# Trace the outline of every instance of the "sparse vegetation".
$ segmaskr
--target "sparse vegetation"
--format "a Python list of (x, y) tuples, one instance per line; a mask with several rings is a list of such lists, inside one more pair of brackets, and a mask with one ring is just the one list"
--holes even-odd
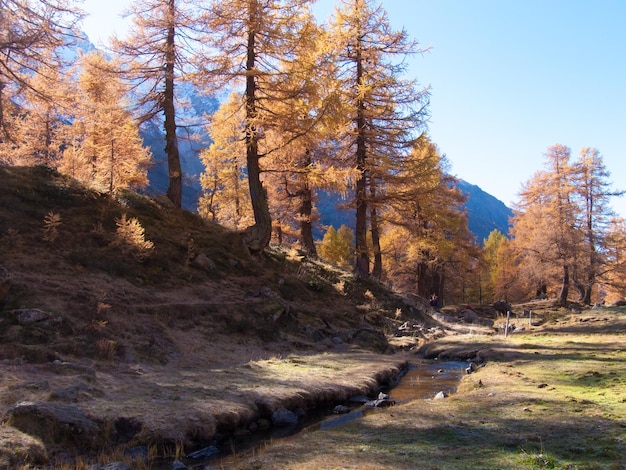
[(44, 219), (43, 235), (43, 239), (48, 242), (52, 243), (56, 240), (59, 235), (58, 231), (58, 227), (62, 224), (61, 216), (57, 213), (49, 212)]
[(114, 246), (119, 246), (124, 254), (131, 254), (138, 261), (145, 261), (150, 255), (154, 248), (154, 244), (150, 241), (145, 239), (145, 231), (138, 219), (134, 218), (127, 219), (124, 213), (121, 218), (116, 219), (116, 238), (114, 242)]

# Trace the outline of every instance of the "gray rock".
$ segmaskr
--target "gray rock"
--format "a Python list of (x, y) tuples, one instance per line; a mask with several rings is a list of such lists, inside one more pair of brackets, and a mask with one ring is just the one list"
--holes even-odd
[(8, 312), (10, 316), (14, 317), (18, 324), (24, 326), (52, 319), (53, 315), (51, 313), (40, 310), (40, 309), (33, 308), (31, 309), (19, 309), (13, 310)]
[(298, 419), (297, 415), (293, 412), (284, 408), (279, 408), (272, 413), (271, 419), (274, 426), (281, 427), (287, 427), (296, 425), (298, 423)]
[(176, 459), (172, 464), (171, 469), (174, 470), (188, 470), (188, 467), (182, 462)]
[(57, 403), (24, 401), (16, 404), (8, 410), (6, 417), (10, 425), (27, 434), (39, 437), (45, 444), (57, 444), (82, 449), (92, 449), (96, 447), (100, 436), (100, 430), (97, 424), (86, 416), (86, 414), (74, 405)]
[(462, 318), (464, 322), (469, 323), (475, 323), (478, 319), (479, 318), (476, 312), (472, 310), (467, 309), (463, 311), (463, 316)]
[(198, 268), (207, 272), (214, 272), (217, 268), (215, 262), (209, 259), (205, 254), (201, 253), (197, 255), (193, 261), (193, 265)]
[(350, 408), (344, 405), (338, 405), (333, 409), (333, 413), (338, 414), (345, 414), (350, 412)]
[(369, 407), (386, 407), (395, 405), (395, 400), (391, 399), (389, 395), (380, 392), (375, 400), (368, 401), (364, 404)]

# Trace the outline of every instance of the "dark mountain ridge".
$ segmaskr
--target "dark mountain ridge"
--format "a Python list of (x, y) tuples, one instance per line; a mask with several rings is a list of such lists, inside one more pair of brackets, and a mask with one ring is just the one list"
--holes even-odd
[(457, 187), (468, 197), (465, 205), (468, 215), (468, 225), (470, 230), (476, 238), (477, 243), (482, 245), (492, 231), (497, 230), (507, 236), (510, 226), (510, 219), (513, 215), (513, 211), (498, 199), (484, 191), (479, 187), (460, 179)]

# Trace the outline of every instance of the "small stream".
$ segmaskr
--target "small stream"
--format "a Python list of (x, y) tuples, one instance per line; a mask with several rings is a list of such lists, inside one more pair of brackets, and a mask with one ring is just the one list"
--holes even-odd
[[(448, 395), (455, 392), (468, 364), (461, 361), (433, 361), (410, 364), (396, 383), (389, 390), (384, 390), (397, 405), (420, 399), (431, 399), (441, 391)], [(343, 414), (328, 413), (309, 418), (308, 423), (288, 433), (283, 432), (279, 429), (262, 437), (258, 437), (247, 443), (233, 446), (238, 453), (245, 454), (259, 448), (271, 445), (272, 440), (290, 436), (292, 438), (302, 432), (322, 432), (355, 420), (369, 413), (385, 412), (386, 408), (373, 408), (357, 402), (349, 404), (350, 412)], [(224, 451), (207, 460), (184, 460), (189, 469), (202, 469), (206, 466), (217, 465), (217, 468), (228, 468), (229, 463), (235, 460), (237, 456)], [(152, 466), (155, 469), (163, 470), (172, 468), (171, 460), (168, 464)]]
[(462, 376), (465, 375), (465, 370), (468, 366), (468, 362), (462, 361), (436, 361), (423, 364), (411, 364), (408, 369), (399, 382), (398, 385), (388, 392), (398, 405), (404, 403), (417, 399), (422, 399), (433, 398), (438, 392), (442, 391), (448, 394), (456, 392), (458, 384)]
[[(456, 392), (457, 386), (469, 363), (458, 361), (445, 361), (414, 364), (410, 364), (396, 385), (386, 391), (397, 406), (417, 399), (427, 399), (434, 398), (439, 392), (443, 392), (447, 395)], [(365, 406), (361, 406), (346, 414), (327, 417), (317, 424), (306, 429), (327, 430), (361, 417), (368, 413), (382, 410), (385, 408), (372, 408)]]

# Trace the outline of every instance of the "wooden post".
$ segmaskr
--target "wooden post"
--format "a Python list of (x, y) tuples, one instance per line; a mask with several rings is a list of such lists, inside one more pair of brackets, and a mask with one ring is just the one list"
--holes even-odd
[(532, 326), (532, 310), (530, 310), (529, 313), (529, 330)]
[(509, 328), (510, 316), (510, 312), (511, 311), (507, 310), (507, 314), (505, 328), (505, 339), (508, 335)]

